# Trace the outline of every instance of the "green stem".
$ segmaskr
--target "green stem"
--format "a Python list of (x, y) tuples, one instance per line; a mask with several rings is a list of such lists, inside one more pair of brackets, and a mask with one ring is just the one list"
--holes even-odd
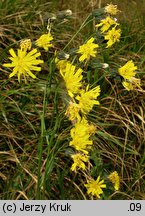
[(46, 101), (46, 89), (44, 93), (43, 106), (43, 111), (41, 115), (40, 113), (41, 123), (41, 134), (40, 139), (38, 145), (38, 159), (39, 157), (38, 166), (38, 176), (37, 191), (37, 199), (40, 200), (41, 198), (41, 168), (42, 160), (43, 146), (43, 142), (45, 130), (45, 117)]
[(78, 30), (71, 39), (68, 43), (64, 48), (63, 50), (65, 50), (74, 39), (83, 28), (87, 25), (89, 24), (87, 23), (89, 23), (94, 19), (92, 19), (87, 22), (88, 18), (89, 19), (91, 15), (90, 13), (81, 25), (79, 29)]

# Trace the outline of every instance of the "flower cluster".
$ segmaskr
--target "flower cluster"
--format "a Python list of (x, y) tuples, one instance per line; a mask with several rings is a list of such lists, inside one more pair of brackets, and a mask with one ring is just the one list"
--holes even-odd
[[(84, 172), (87, 168), (86, 163), (90, 162), (89, 161), (89, 153), (93, 147), (93, 143), (92, 136), (96, 131), (96, 127), (88, 122), (87, 118), (87, 114), (91, 111), (94, 105), (99, 105), (97, 98), (100, 94), (100, 86), (97, 86), (91, 89), (88, 84), (84, 89), (85, 82), (84, 84), (83, 79), (83, 70), (80, 68), (76, 68), (76, 66), (72, 64), (69, 60), (63, 59), (65, 60), (60, 60), (56, 57), (55, 62), (57, 67), (64, 81), (67, 92), (70, 98), (66, 112), (66, 115), (72, 123), (73, 127), (70, 132), (71, 140), (69, 143), (69, 146), (74, 148), (76, 153), (71, 155), (73, 162), (71, 167), (71, 171), (76, 171), (81, 170)], [(100, 180), (100, 176), (95, 181), (92, 177), (90, 180), (87, 180), (87, 184), (83, 185), (86, 187), (88, 195), (95, 196), (98, 200), (100, 197), (103, 193), (103, 189), (106, 188), (106, 183), (105, 185), (104, 180)], [(91, 51), (86, 54), (87, 57), (87, 62), (90, 58)], [(94, 49), (98, 46), (93, 46), (93, 47), (92, 52), (94, 52)], [(115, 184), (115, 191), (117, 187), (113, 180), (113, 184)], [(85, 44), (80, 47), (87, 46), (89, 45)], [(82, 53), (81, 52), (82, 56), (86, 53)], [(119, 190), (119, 185), (118, 188)]]
[[(101, 90), (99, 85), (94, 87), (95, 88), (90, 88), (90, 85), (85, 83), (83, 79), (83, 69), (78, 67), (71, 63), (71, 61), (67, 59), (59, 60), (57, 57), (55, 60), (56, 65), (64, 81), (66, 89), (70, 99), (68, 103), (67, 108), (65, 114), (69, 119), (72, 122), (73, 126), (70, 131), (70, 135), (71, 139), (68, 145), (73, 148), (76, 154), (71, 155), (73, 162), (72, 167), (71, 165), (71, 170), (77, 172), (78, 170), (82, 170), (84, 172), (87, 168), (86, 164), (89, 162), (89, 154), (92, 149), (93, 145), (92, 135), (96, 133), (96, 128), (93, 124), (88, 122), (87, 116), (92, 109), (93, 109), (94, 105), (99, 105), (99, 101), (97, 99), (100, 94)], [(78, 62), (82, 62), (86, 61), (88, 63), (90, 59), (96, 57), (97, 53), (98, 44), (94, 43), (95, 38), (91, 37), (87, 42), (80, 46), (76, 54), (78, 54)], [(100, 177), (98, 177), (97, 181), (93, 180), (91, 182), (87, 181), (88, 184), (85, 185), (88, 190), (88, 194), (92, 193), (92, 187), (95, 186), (93, 194), (98, 198), (100, 198), (100, 194), (104, 191), (100, 188), (104, 188), (107, 186), (104, 184), (102, 184), (104, 180), (100, 181)]]
[[(95, 131), (95, 127), (91, 124), (88, 123), (87, 119), (87, 115), (92, 109), (94, 105), (98, 105), (100, 101), (97, 101), (97, 98), (100, 94), (100, 86), (97, 86), (91, 89), (89, 89), (89, 85), (84, 89), (85, 84), (83, 81), (83, 70), (80, 68), (78, 68), (67, 60), (60, 60), (59, 62), (57, 58), (56, 60), (56, 65), (59, 70), (60, 73), (63, 78), (67, 92), (70, 98), (67, 109), (65, 114), (73, 124), (73, 128), (71, 130), (70, 134), (72, 139), (69, 144), (72, 147), (80, 154), (88, 155), (89, 152), (92, 147), (93, 141), (91, 140), (91, 136), (94, 132)], [(77, 160), (77, 165), (78, 163), (78, 158)], [(81, 159), (80, 162), (81, 164)]]
[[(11, 57), (8, 58), (11, 60), (11, 63), (7, 63), (3, 64), (4, 67), (13, 68), (13, 70), (11, 74), (10, 72), (9, 79), (17, 74), (19, 83), (20, 83), (21, 78), (22, 74), (26, 83), (29, 76), (35, 79), (36, 77), (32, 72), (32, 71), (36, 71), (37, 72), (41, 71), (41, 67), (37, 65), (44, 63), (43, 62), (43, 60), (37, 59), (37, 58), (41, 56), (41, 54), (36, 48), (32, 48), (32, 43), (30, 39), (25, 39), (20, 42), (20, 48), (17, 49), (17, 55), (12, 47), (9, 51)], [(35, 43), (38, 47), (42, 47), (47, 51), (50, 46), (51, 48), (52, 44), (49, 42), (54, 38), (49, 34), (43, 34)]]
[[(70, 169), (74, 172), (80, 171), (84, 174), (87, 183), (83, 185), (86, 187), (88, 195), (94, 196), (98, 199), (100, 199), (104, 189), (106, 188), (105, 180), (101, 180), (102, 178), (99, 173), (95, 181), (92, 176), (88, 176), (89, 170), (92, 165), (90, 161), (90, 155), (93, 149), (93, 136), (95, 136), (96, 130), (96, 126), (88, 120), (88, 116), (95, 106), (100, 104), (98, 97), (100, 96), (101, 92), (100, 84), (93, 87), (85, 81), (84, 74), (87, 73), (87, 67), (92, 66), (95, 61), (98, 63), (100, 58), (96, 59), (100, 55), (99, 50), (101, 45), (96, 44), (97, 38), (91, 36), (85, 43), (79, 46), (77, 50), (73, 54), (75, 55), (68, 54), (64, 54), (63, 58), (59, 58), (55, 50), (53, 58), (55, 64), (54, 68), (59, 72), (59, 76), (63, 82), (67, 96), (67, 107), (64, 115), (71, 121), (72, 127), (70, 131), (70, 138), (69, 145), (73, 150), (74, 154), (71, 155), (72, 164)], [(10, 78), (16, 75), (18, 76), (19, 83), (23, 75), (25, 82), (29, 76), (35, 79), (37, 74), (32, 73), (41, 71), (41, 65), (44, 61), (40, 59), (41, 54), (39, 50), (44, 49), (46, 53), (52, 46), (52, 42), (53, 38), (50, 32), (50, 27), (48, 33), (42, 35), (33, 43), (28, 39), (21, 41), (20, 45), (16, 52), (12, 48), (9, 50), (11, 62), (3, 64), (4, 67), (13, 68), (12, 72), (9, 76)], [(116, 42), (120, 41), (121, 32), (118, 21), (114, 16), (119, 12), (116, 5), (108, 4), (103, 10), (105, 16), (101, 17), (100, 21), (96, 26), (98, 32), (102, 34), (107, 42), (106, 48), (111, 47)], [(134, 64), (132, 60), (131, 60), (117, 70), (119, 71), (114, 73), (121, 77), (122, 85), (129, 91), (137, 88), (141, 89), (140, 79), (135, 78), (137, 68)], [(115, 191), (118, 191), (120, 187), (120, 179), (118, 174), (115, 170), (107, 177), (112, 183)], [(102, 63), (104, 71), (108, 66), (105, 62), (103, 65)]]
[[(73, 149), (77, 152), (71, 156), (73, 163), (70, 170), (75, 171), (79, 170), (86, 171), (86, 165), (89, 161), (89, 153), (92, 148), (93, 144), (92, 136), (96, 131), (96, 127), (88, 122), (87, 118), (87, 114), (91, 111), (94, 105), (99, 105), (97, 98), (100, 94), (100, 86), (97, 86), (91, 89), (90, 89), (88, 84), (84, 89), (85, 82), (84, 84), (83, 79), (83, 70), (80, 68), (78, 68), (69, 61), (67, 60), (61, 60), (59, 61), (56, 57), (55, 61), (58, 69), (60, 73), (63, 78), (70, 100), (65, 114), (73, 124), (73, 127), (70, 132), (71, 140), (69, 143), (69, 146), (75, 148)], [(100, 175), (95, 182), (92, 178), (91, 180), (87, 180), (87, 184), (84, 185), (87, 189), (87, 193), (100, 198), (100, 196), (103, 192), (102, 188), (106, 188), (106, 184), (104, 184), (104, 180), (100, 181)], [(81, 46), (78, 53), (80, 53), (83, 55), (79, 59), (79, 61), (85, 60), (89, 61), (90, 57), (95, 57), (96, 53), (97, 52), (93, 50), (99, 46), (93, 44), (92, 47), (87, 44), (91, 43), (95, 40), (90, 39), (89, 42)], [(86, 54), (85, 52), (86, 49)]]
[[(64, 59), (59, 59), (57, 56), (55, 59), (56, 66), (60, 74), (63, 79), (67, 93), (69, 97), (69, 101), (67, 103), (67, 109), (65, 114), (72, 123), (73, 127), (70, 131), (70, 135), (71, 139), (68, 145), (74, 149), (75, 153), (71, 155), (73, 162), (71, 167), (71, 171), (78, 172), (80, 169), (84, 172), (88, 170), (87, 164), (89, 161), (89, 155), (93, 147), (93, 142), (92, 135), (96, 133), (96, 126), (93, 124), (88, 122), (87, 116), (94, 106), (100, 104), (98, 100), (101, 90), (99, 85), (94, 87), (95, 88), (90, 88), (90, 85), (85, 83), (83, 79), (83, 68), (78, 67), (74, 64), (77, 59), (80, 63), (84, 62), (89, 64), (90, 59), (97, 58), (99, 45), (95, 42), (95, 38), (91, 37), (88, 41), (81, 45), (78, 49), (75, 60), (73, 58), (73, 64), (69, 55), (64, 54)], [(107, 47), (112, 46), (115, 42), (119, 40), (120, 36), (120, 29), (117, 30), (116, 27), (120, 25), (111, 16), (118, 12), (117, 8), (112, 6), (110, 7), (107, 6), (105, 10), (107, 14), (107, 18), (102, 20), (97, 26), (105, 36), (105, 39), (108, 40)], [(105, 185), (104, 180), (100, 180), (101, 176), (97, 176), (99, 177), (95, 180), (90, 176), (87, 180), (87, 184), (83, 185), (86, 187), (88, 194), (94, 196), (99, 199), (101, 194), (103, 194), (103, 189), (106, 188), (106, 183)], [(119, 190), (119, 176), (117, 179), (117, 172), (115, 172), (115, 178), (113, 174), (108, 177), (114, 185), (115, 190)]]
[(101, 20), (99, 24), (96, 25), (97, 28), (100, 28), (101, 33), (104, 35), (104, 39), (107, 40), (107, 44), (106, 48), (111, 47), (114, 43), (119, 41), (120, 40), (121, 32), (120, 28), (117, 29), (117, 28), (119, 25), (119, 23), (117, 23), (117, 19), (112, 16), (115, 15), (120, 11), (118, 10), (116, 5), (114, 5), (110, 4), (106, 6), (105, 9), (106, 14), (106, 18)]

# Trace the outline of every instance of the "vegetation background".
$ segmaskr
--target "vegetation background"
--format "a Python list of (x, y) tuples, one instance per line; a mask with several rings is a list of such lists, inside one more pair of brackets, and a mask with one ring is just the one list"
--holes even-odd
[[(0, 199), (89, 199), (83, 186), (85, 182), (82, 174), (75, 174), (70, 171), (71, 161), (68, 147), (71, 124), (64, 115), (65, 110), (60, 92), (60, 86), (54, 85), (60, 81), (52, 73), (54, 69), (51, 63), (51, 52), (47, 56), (44, 52), (44, 58), (48, 61), (42, 72), (38, 76), (39, 80), (19, 85), (16, 78), (12, 79), (8, 79), (9, 72), (1, 66), (7, 59), (8, 51), (10, 47), (17, 47), (21, 39), (29, 38), (35, 40), (46, 31), (47, 19), (53, 13), (58, 15), (55, 25), (52, 30), (55, 41), (54, 49), (59, 50), (63, 49), (69, 42), (87, 17), (91, 12), (99, 7), (103, 7), (111, 1), (105, 0), (68, 0), (54, 0), (50, 1), (44, 0), (0, 0), (0, 70), (1, 74), (0, 79)], [(97, 107), (89, 117), (97, 126), (97, 132), (94, 139), (94, 150), (91, 157), (93, 166), (91, 170), (92, 177), (96, 177), (98, 173), (104, 176), (117, 169), (121, 179), (121, 186), (120, 191), (116, 192), (109, 190), (103, 195), (103, 199), (145, 199), (145, 120), (145, 98), (144, 91), (136, 91), (128, 92), (114, 82), (110, 82), (109, 78), (106, 77), (101, 83), (102, 93), (100, 99), (101, 106)], [(112, 4), (117, 4), (121, 12), (117, 18), (121, 24), (122, 36), (120, 43), (116, 44), (115, 47), (102, 53), (104, 62), (109, 64), (113, 69), (117, 66), (122, 65), (128, 60), (132, 59), (138, 67), (139, 76), (142, 80), (142, 87), (144, 90), (145, 84), (145, 74), (144, 70), (145, 64), (145, 1), (112, 0)], [(66, 51), (71, 47), (77, 47), (83, 42), (88, 39), (95, 29), (92, 21), (82, 29), (67, 48)], [(71, 18), (65, 21), (59, 12), (67, 9), (72, 10), (73, 14)], [(86, 78), (92, 83), (91, 75)], [(102, 72), (98, 71), (99, 75), (101, 76)]]

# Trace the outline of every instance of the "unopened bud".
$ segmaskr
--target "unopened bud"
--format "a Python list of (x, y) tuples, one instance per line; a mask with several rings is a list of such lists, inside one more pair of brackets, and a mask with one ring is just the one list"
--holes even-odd
[(70, 55), (69, 54), (65, 54), (64, 57), (65, 59), (69, 59)]
[(71, 16), (72, 15), (72, 11), (69, 9), (67, 9), (66, 12), (66, 16)]
[(103, 69), (105, 69), (109, 67), (110, 66), (106, 63), (103, 63), (102, 66)]

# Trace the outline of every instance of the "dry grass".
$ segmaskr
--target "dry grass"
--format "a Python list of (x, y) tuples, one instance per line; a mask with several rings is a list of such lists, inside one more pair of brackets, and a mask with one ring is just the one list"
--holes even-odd
[[(7, 80), (8, 72), (0, 65), (1, 76), (0, 85), (0, 167), (0, 199), (84, 199), (88, 198), (85, 194), (83, 187), (85, 180), (82, 173), (75, 175), (70, 172), (69, 168), (71, 164), (70, 157), (70, 149), (68, 148), (69, 136), (71, 125), (64, 116), (64, 105), (63, 105), (57, 78), (52, 78), (52, 89), (48, 88), (49, 75), (45, 75), (49, 67), (44, 68), (40, 80), (27, 85), (19, 86), (14, 78), (13, 80)], [(127, 92), (121, 88), (117, 82), (107, 77), (101, 81), (103, 92), (100, 99), (101, 106), (94, 109), (89, 118), (97, 125), (97, 132), (94, 138), (94, 148), (92, 154), (91, 163), (88, 168), (93, 177), (96, 177), (96, 173), (100, 173), (104, 176), (114, 170), (119, 172), (121, 179), (121, 190), (110, 195), (107, 190), (103, 199), (145, 199), (144, 162), (145, 164), (145, 105), (144, 99), (145, 85), (145, 77), (143, 69), (145, 63), (144, 52), (144, 21), (140, 15), (144, 13), (145, 3), (133, 1), (126, 5), (126, 0), (118, 1), (113, 0), (110, 2), (117, 4), (122, 12), (120, 18), (123, 35), (122, 40), (115, 50), (113, 48), (110, 53), (103, 53), (110, 66), (115, 68), (116, 64), (123, 63), (127, 59), (133, 58), (141, 71), (142, 85), (143, 91)], [(57, 13), (62, 10), (70, 8), (73, 12), (73, 18), (67, 21), (58, 19), (53, 30), (55, 37), (55, 49), (60, 50), (66, 45), (92, 10), (98, 7), (103, 6), (111, 1), (104, 0), (100, 1), (92, 0), (76, 1), (38, 1), (30, 0), (28, 6), (28, 1), (14, 0), (16, 1), (6, 0), (0, 2), (0, 64), (7, 58), (7, 51), (11, 46), (15, 47), (21, 39), (26, 38), (35, 39), (45, 31), (47, 23), (46, 18), (52, 13)], [(80, 32), (71, 45), (72, 47), (78, 45), (92, 33), (94, 25), (90, 24)], [(137, 8), (141, 8), (140, 13), (136, 15)], [(48, 66), (51, 66), (48, 60)], [(38, 183), (40, 187), (38, 192)]]

